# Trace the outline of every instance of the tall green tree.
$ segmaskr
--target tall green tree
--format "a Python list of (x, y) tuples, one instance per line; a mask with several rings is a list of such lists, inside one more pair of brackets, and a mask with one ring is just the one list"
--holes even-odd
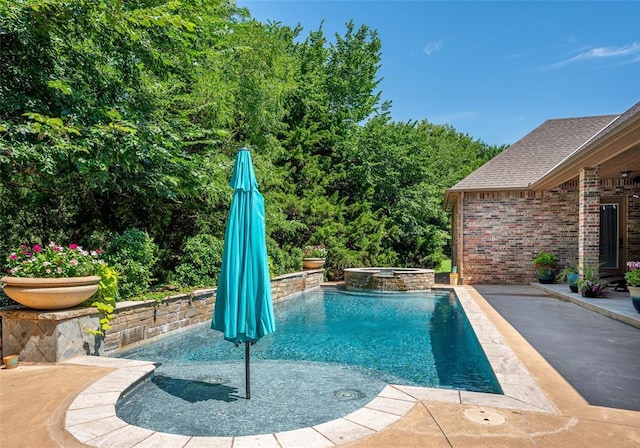
[(382, 101), (378, 75), (383, 46), (375, 30), (347, 23), (343, 33), (327, 38), (321, 26), (301, 39), (302, 29), (258, 22), (231, 0), (0, 0), (0, 209), (0, 259), (14, 246), (25, 241), (103, 242), (126, 229), (141, 229), (158, 245), (159, 270), (154, 274), (160, 281), (169, 280), (177, 264), (194, 252), (193, 241), (221, 241), (232, 192), (228, 185), (236, 149), (244, 145), (252, 148), (257, 177), (266, 201), (268, 242), (274, 274), (297, 269), (303, 244), (328, 244), (330, 265), (338, 269), (356, 265), (405, 265), (434, 266), (446, 250), (449, 221), (441, 206), (443, 191), (501, 150), (473, 140), (450, 127), (421, 122), (395, 123), (389, 119), (390, 103)]
[[(78, 233), (105, 226), (112, 228), (151, 227), (150, 223), (165, 223), (172, 217), (165, 206), (181, 200), (197, 174), (194, 162), (183, 149), (183, 133), (190, 129), (171, 108), (167, 92), (184, 90), (192, 81), (184, 67), (190, 65), (193, 54), (189, 49), (195, 38), (196, 24), (180, 15), (180, 3), (128, 2), (104, 0), (20, 0), (2, 3), (0, 44), (5, 62), (0, 69), (1, 174), (3, 179), (2, 206), (13, 215), (13, 221), (3, 221), (3, 230), (31, 229), (28, 238), (45, 238), (55, 233), (67, 239), (81, 237)], [(232, 10), (219, 1), (214, 13), (226, 12), (228, 21)], [(19, 208), (23, 200), (38, 211), (37, 215)], [(205, 34), (211, 37), (217, 29), (208, 29)]]

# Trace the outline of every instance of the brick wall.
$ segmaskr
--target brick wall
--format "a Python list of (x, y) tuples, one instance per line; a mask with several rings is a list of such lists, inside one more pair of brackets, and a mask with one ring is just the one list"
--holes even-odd
[(584, 261), (585, 265), (599, 265), (599, 244), (600, 222), (600, 174), (599, 167), (589, 169), (586, 168), (581, 170), (579, 181), (579, 197), (580, 201), (579, 208), (578, 224), (579, 228), (579, 240), (578, 249), (579, 258)]
[[(556, 190), (540, 192), (527, 191), (497, 192), (465, 192), (461, 197), (462, 207), (458, 209), (459, 203), (452, 209), (454, 261), (461, 268), (460, 273), (465, 284), (524, 284), (537, 280), (531, 261), (539, 251), (545, 251), (558, 255), (560, 268), (564, 267), (568, 261), (579, 260), (579, 226), (581, 222), (590, 237), (583, 241), (585, 255), (591, 258), (598, 255), (599, 223), (599, 197), (622, 197), (623, 209), (621, 215), (626, 221), (626, 260), (640, 260), (640, 198), (633, 198), (633, 194), (640, 195), (640, 186), (631, 179), (598, 179), (598, 172), (587, 173), (581, 188), (580, 181), (567, 182)], [(581, 193), (586, 198), (580, 219), (579, 200)], [(598, 223), (594, 229), (594, 217)]]
[(523, 284), (536, 280), (535, 270), (531, 262), (538, 252), (543, 251), (554, 253), (559, 256), (560, 265), (577, 258), (578, 254), (578, 186), (576, 182), (564, 184), (562, 189), (542, 192), (487, 192), (465, 193), (463, 197), (463, 208), (460, 219), (463, 230), (456, 243), (459, 253), (463, 258), (460, 274), (465, 284), (498, 284), (502, 283)]

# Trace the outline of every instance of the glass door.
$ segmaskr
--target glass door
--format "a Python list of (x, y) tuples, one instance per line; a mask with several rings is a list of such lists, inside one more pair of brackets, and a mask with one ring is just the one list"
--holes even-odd
[(622, 201), (615, 199), (611, 199), (607, 200), (603, 198), (600, 205), (600, 256), (601, 270), (609, 272), (622, 272), (622, 257), (624, 242), (621, 223), (623, 219), (622, 212)]

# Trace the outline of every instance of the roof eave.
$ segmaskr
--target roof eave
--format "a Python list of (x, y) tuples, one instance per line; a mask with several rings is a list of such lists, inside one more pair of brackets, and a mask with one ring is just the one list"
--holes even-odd
[(525, 191), (530, 189), (529, 186), (506, 186), (502, 187), (482, 187), (460, 188), (453, 188), (446, 190), (445, 194), (451, 192), (489, 192), (512, 191)]
[(522, 186), (520, 187), (502, 187), (480, 188), (479, 187), (473, 188), (452, 188), (445, 191), (445, 195), (444, 206), (445, 210), (451, 211), (455, 203), (459, 199), (460, 194), (465, 193), (484, 192), (488, 193), (493, 192), (529, 191), (530, 187)]
[(633, 145), (637, 144), (640, 133), (640, 114), (636, 114), (614, 129), (599, 138), (595, 138), (566, 158), (546, 174), (528, 186), (533, 190), (549, 190), (575, 178), (583, 168), (591, 168), (601, 164), (623, 153)]

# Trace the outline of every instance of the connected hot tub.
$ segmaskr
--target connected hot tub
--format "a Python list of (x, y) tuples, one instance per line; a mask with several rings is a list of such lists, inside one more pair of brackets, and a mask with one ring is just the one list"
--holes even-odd
[(345, 289), (350, 290), (361, 291), (366, 290), (389, 291), (422, 291), (429, 290), (435, 285), (435, 271), (431, 269), (411, 268), (381, 267), (370, 267), (368, 268), (349, 268), (345, 269)]

